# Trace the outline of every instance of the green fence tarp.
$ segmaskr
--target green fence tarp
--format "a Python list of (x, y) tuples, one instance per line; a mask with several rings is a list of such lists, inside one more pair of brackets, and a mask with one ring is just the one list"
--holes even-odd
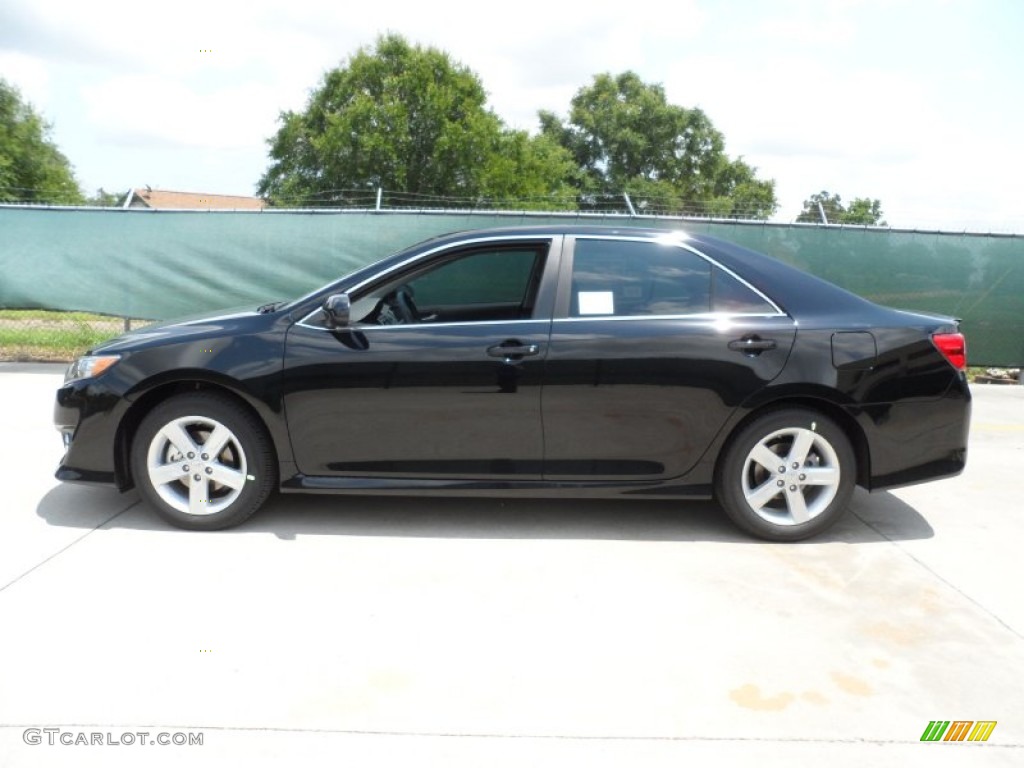
[[(433, 235), (472, 228), (573, 221), (574, 215), (342, 211), (186, 212), (108, 209), (52, 209), (0, 207), (0, 307), (80, 310), (127, 317), (161, 319), (207, 310), (299, 296), (352, 270)], [(877, 302), (895, 307), (951, 314), (963, 320), (971, 364), (1013, 366), (1024, 364), (1024, 237), (691, 220), (580, 216), (579, 222), (620, 226), (658, 226), (714, 235), (775, 256)]]

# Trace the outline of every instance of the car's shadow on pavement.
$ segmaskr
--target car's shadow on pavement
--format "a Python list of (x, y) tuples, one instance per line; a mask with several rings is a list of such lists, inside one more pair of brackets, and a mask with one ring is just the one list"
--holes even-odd
[[(734, 527), (715, 503), (708, 501), (681, 502), (649, 500), (439, 498), (404, 496), (323, 496), (274, 494), (257, 514), (243, 525), (216, 535), (270, 533), (285, 541), (303, 535), (375, 536), (416, 538), (665, 541), (699, 541), (759, 543)], [(50, 490), (37, 504), (37, 514), (51, 525), (86, 529), (159, 531), (188, 534), (165, 523), (133, 492), (124, 495), (107, 488), (60, 485)], [(889, 493), (870, 494), (857, 489), (849, 512), (836, 526), (808, 543), (853, 543), (932, 538), (933, 529), (916, 509)]]

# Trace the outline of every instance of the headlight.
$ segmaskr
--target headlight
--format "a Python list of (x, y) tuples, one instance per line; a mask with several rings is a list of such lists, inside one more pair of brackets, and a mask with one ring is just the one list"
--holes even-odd
[(70, 382), (82, 379), (96, 377), (116, 364), (120, 359), (121, 355), (94, 355), (80, 357), (71, 364), (66, 372), (64, 381), (65, 385)]

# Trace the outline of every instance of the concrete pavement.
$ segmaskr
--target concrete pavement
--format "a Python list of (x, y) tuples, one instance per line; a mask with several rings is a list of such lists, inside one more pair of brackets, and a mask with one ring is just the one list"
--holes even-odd
[[(62, 449), (49, 419), (59, 368), (0, 365), (0, 462), (5, 491), (0, 516), (0, 765), (338, 765), (668, 765), (717, 763), (766, 766), (827, 761), (832, 765), (1020, 765), (1024, 760), (1024, 552), (1024, 517), (1017, 482), (1024, 470), (1024, 387), (977, 386), (968, 470), (958, 478), (881, 494), (856, 493), (850, 514), (824, 538), (781, 546), (748, 540), (708, 503), (384, 499), (279, 496), (242, 528), (210, 535), (169, 529), (133, 494), (57, 484), (51, 476)], [(987, 743), (920, 743), (931, 720), (993, 720), (999, 722)], [(160, 734), (202, 734), (203, 745), (149, 745)]]

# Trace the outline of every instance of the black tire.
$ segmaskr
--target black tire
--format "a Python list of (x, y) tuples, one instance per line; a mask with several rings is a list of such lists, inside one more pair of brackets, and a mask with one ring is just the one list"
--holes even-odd
[(196, 392), (173, 397), (156, 406), (141, 422), (133, 440), (131, 451), (131, 468), (136, 487), (162, 518), (175, 526), (192, 530), (217, 530), (239, 525), (259, 509), (277, 483), (276, 463), (270, 439), (260, 421), (240, 404), (225, 394), (211, 392)]
[(847, 435), (833, 420), (820, 413), (805, 408), (786, 408), (767, 412), (741, 429), (729, 443), (717, 467), (715, 487), (717, 499), (730, 519), (740, 528), (756, 537), (773, 541), (796, 541), (816, 535), (835, 524), (846, 511), (854, 488), (857, 471), (855, 455)]

